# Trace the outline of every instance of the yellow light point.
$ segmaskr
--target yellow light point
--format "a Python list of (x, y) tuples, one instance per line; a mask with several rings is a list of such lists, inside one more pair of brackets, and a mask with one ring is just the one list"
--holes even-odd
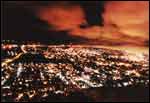
[(8, 75), (7, 74), (5, 78), (7, 79), (11, 76)]
[(19, 82), (19, 84), (22, 84), (22, 82)]
[(46, 85), (47, 83), (47, 81), (44, 81), (43, 84)]
[(1, 65), (1, 67), (5, 67), (3, 66), (7, 65), (4, 61)]
[(49, 95), (47, 93), (43, 93), (45, 94), (41, 97), (47, 97)]
[(131, 64), (124, 63), (120, 62), (121, 63), (116, 63), (121, 66), (123, 65), (127, 67), (129, 67)]
[(127, 73), (127, 75), (134, 74), (138, 77), (142, 76), (135, 70), (128, 70)]
[(118, 80), (122, 78), (119, 76), (115, 76), (114, 75), (113, 80)]
[(27, 52), (25, 49), (25, 45), (23, 45), (22, 44), (21, 49), (24, 53), (28, 53)]
[(12, 93), (8, 93), (7, 95), (12, 95)]
[(135, 72), (135, 75), (138, 77), (142, 76), (137, 72)]
[(28, 87), (29, 87), (29, 84), (24, 84)]
[(21, 99), (23, 97), (23, 93), (18, 94), (18, 97), (16, 99), (17, 101)]
[(35, 95), (35, 91), (32, 92), (34, 93), (27, 92), (28, 95), (30, 99)]

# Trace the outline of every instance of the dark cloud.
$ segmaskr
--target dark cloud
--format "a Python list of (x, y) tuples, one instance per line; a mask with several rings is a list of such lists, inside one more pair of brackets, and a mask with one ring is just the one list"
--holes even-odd
[[(63, 31), (54, 31), (54, 30), (49, 30), (49, 28), (52, 28), (50, 27), (51, 25), (50, 25), (46, 22), (37, 17), (37, 15), (35, 15), (35, 11), (39, 10), (39, 9), (44, 7), (54, 6), (59, 4), (67, 4), (67, 5), (78, 5), (81, 6), (81, 8), (85, 8), (84, 10), (87, 14), (86, 16), (92, 13), (88, 13), (88, 10), (86, 8), (88, 8), (88, 6), (91, 6), (91, 5), (89, 5), (89, 3), (85, 3), (85, 2), (77, 2), (78, 1), (66, 2), (66, 1), (61, 2), (60, 1), (58, 2), (58, 1), (39, 1), (38, 2), (37, 1), (35, 2), (35, 1), (4, 1), (4, 2), (2, 2), (4, 4), (2, 5), (2, 19), (3, 21), (2, 22), (4, 23), (2, 24), (2, 33), (1, 33), (2, 39), (15, 39), (15, 40), (36, 40), (36, 41), (48, 41), (48, 40), (53, 42), (53, 41), (63, 41), (64, 40), (64, 42), (71, 41), (74, 42), (78, 41), (79, 42), (81, 39), (85, 40), (83, 38), (79, 38), (79, 37), (73, 37), (67, 34), (66, 30), (63, 30)], [(92, 19), (91, 17), (89, 20), (88, 17), (86, 17), (88, 20), (87, 20), (89, 23), (88, 24), (92, 24), (90, 19)], [(95, 18), (93, 13), (93, 18), (94, 18), (94, 20), (95, 20)], [(93, 5), (95, 5), (95, 3), (93, 2)], [(72, 24), (70, 25), (71, 28), (71, 25), (74, 25), (74, 24)], [(84, 24), (81, 24), (82, 27)], [(72, 16), (74, 21), (74, 17)], [(95, 21), (93, 21), (93, 25)], [(89, 11), (89, 12), (92, 12), (92, 11)], [(66, 19), (69, 19), (69, 18), (66, 18)], [(74, 12), (73, 10), (72, 12)], [(74, 23), (78, 21), (76, 21)]]

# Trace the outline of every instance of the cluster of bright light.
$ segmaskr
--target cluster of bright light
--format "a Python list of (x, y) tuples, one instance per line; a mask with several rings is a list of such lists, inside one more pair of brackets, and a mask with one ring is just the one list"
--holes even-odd
[[(8, 89), (11, 91), (12, 88), (21, 85), (16, 89), (21, 92), (17, 92), (16, 101), (20, 101), (26, 94), (31, 100), (35, 96), (39, 94), (38, 92), (42, 92), (41, 97), (44, 98), (48, 96), (50, 92), (57, 94), (62, 94), (67, 95), (70, 90), (68, 89), (75, 89), (74, 86), (79, 89), (85, 89), (93, 87), (122, 87), (132, 86), (140, 84), (149, 85), (148, 75), (150, 74), (146, 72), (149, 70), (148, 66), (147, 59), (140, 62), (132, 59), (126, 58), (130, 56), (125, 54), (127, 53), (122, 53), (122, 55), (117, 55), (120, 53), (115, 53), (115, 51), (108, 50), (104, 49), (81, 48), (67, 47), (69, 48), (59, 47), (47, 47), (47, 50), (42, 50), (42, 47), (46, 47), (41, 45), (41, 48), (34, 45), (29, 46), (23, 45), (21, 47), (22, 52), (16, 56), (12, 58), (7, 59), (2, 62), (2, 71), (5, 75), (1, 77), (1, 81), (2, 89)], [(51, 61), (48, 63), (32, 63), (34, 62), (26, 63), (15, 63), (15, 60), (19, 59), (20, 56), (28, 52), (34, 55), (37, 51), (36, 50), (42, 54), (44, 58)], [(3, 96), (9, 96), (13, 95), (13, 92), (3, 93)], [(13, 78), (15, 79), (11, 82), (12, 86), (8, 85), (7, 82)], [(32, 82), (34, 81), (35, 81), (42, 87), (36, 89), (37, 85)], [(33, 88), (26, 91), (21, 91), (29, 88)], [(128, 77), (129, 81), (123, 81)], [(34, 49), (28, 49), (29, 47)], [(148, 74), (142, 74), (143, 72)], [(140, 79), (134, 79), (138, 77)], [(60, 79), (58, 81), (54, 79)], [(141, 80), (140, 78), (145, 78)], [(113, 83), (108, 83), (111, 81)]]

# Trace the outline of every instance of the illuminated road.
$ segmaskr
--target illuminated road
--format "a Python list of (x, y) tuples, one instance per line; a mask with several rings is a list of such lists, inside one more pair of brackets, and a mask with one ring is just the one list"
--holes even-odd
[(20, 53), (14, 57), (13, 58), (4, 60), (5, 61), (1, 63), (2, 68), (3, 66), (8, 64), (19, 58), (19, 57), (25, 53), (22, 52)]

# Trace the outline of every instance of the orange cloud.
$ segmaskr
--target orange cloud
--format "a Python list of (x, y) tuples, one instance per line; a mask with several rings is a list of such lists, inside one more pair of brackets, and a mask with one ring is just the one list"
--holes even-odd
[(58, 30), (68, 30), (73, 29), (79, 26), (84, 23), (86, 23), (83, 11), (81, 7), (77, 5), (70, 5), (64, 4), (66, 5), (62, 4), (64, 5), (51, 6), (46, 8), (42, 8), (38, 13), (39, 17), (43, 20), (47, 21), (51, 26), (52, 24), (53, 29)]
[(92, 26), (84, 28), (80, 28), (80, 24), (84, 24), (88, 25), (86, 20), (85, 17), (84, 11), (82, 9), (79, 5), (73, 5), (65, 3), (60, 4), (53, 6), (48, 6), (40, 9), (37, 14), (40, 18), (41, 19), (48, 22), (48, 24), (52, 26), (53, 27), (49, 29), (60, 31), (63, 30), (68, 31), (68, 34), (72, 36), (76, 36), (88, 39), (94, 41), (92, 42), (97, 42), (97, 44), (101, 44), (101, 42), (108, 44), (107, 42), (114, 44), (116, 43), (127, 44), (141, 45), (145, 45), (145, 41), (148, 41), (149, 31), (149, 2), (147, 1), (111, 1), (107, 2), (104, 8), (105, 8), (105, 12), (103, 13), (104, 25), (105, 26)]
[(120, 38), (120, 33), (116, 31), (118, 30), (115, 28), (104, 27), (98, 26), (93, 26), (86, 28), (82, 29), (80, 28), (76, 28), (70, 31), (69, 34), (76, 36), (83, 37), (89, 39), (98, 39), (96, 40), (105, 39), (109, 39), (107, 40), (112, 39), (118, 39), (119, 36)]
[(115, 1), (111, 1), (113, 2), (108, 2), (105, 7), (105, 13), (103, 15), (105, 24), (110, 25), (110, 24), (114, 24), (118, 26), (120, 32), (130, 36), (137, 37), (137, 36), (143, 38), (148, 38), (149, 32), (149, 2), (147, 1), (119, 1), (121, 2)]

